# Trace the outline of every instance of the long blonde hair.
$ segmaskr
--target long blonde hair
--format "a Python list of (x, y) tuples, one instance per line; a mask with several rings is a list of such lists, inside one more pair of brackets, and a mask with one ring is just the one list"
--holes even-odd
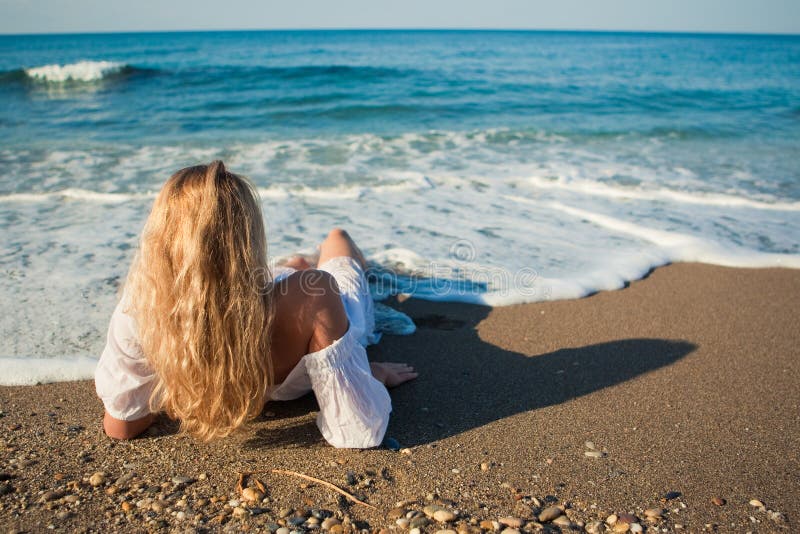
[(268, 267), (264, 224), (257, 192), (248, 180), (226, 170), (221, 160), (210, 164), (185, 168), (177, 172), (166, 182), (155, 201), (144, 228), (139, 249), (128, 276), (126, 290), (130, 303), (128, 311), (135, 319), (142, 348), (156, 375), (156, 385), (150, 400), (152, 411), (164, 410), (170, 417), (180, 420), (181, 430), (205, 441), (228, 435), (259, 414), (265, 402), (273, 371), (270, 353), (270, 330), (273, 314), (271, 293), (267, 290), (271, 277)]

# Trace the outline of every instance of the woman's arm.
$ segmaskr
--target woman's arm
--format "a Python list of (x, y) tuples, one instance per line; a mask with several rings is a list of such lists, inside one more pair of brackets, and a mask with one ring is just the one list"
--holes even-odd
[(155, 418), (155, 414), (149, 414), (142, 418), (130, 421), (126, 421), (117, 419), (112, 416), (106, 411), (104, 415), (103, 424), (105, 433), (111, 438), (123, 440), (131, 439), (139, 435), (147, 429), (153, 422)]

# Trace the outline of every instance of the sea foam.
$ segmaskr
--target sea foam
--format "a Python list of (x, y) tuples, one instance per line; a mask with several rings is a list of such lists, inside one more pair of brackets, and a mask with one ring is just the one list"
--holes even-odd
[(92, 82), (101, 80), (115, 74), (122, 72), (127, 66), (125, 63), (108, 61), (87, 61), (61, 65), (57, 64), (52, 64), (25, 69), (26, 75), (35, 80), (50, 83), (81, 82)]

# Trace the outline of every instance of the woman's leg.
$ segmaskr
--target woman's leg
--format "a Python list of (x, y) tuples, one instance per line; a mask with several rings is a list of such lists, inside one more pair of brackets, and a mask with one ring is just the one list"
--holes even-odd
[(320, 253), (318, 265), (322, 265), (326, 261), (332, 258), (343, 256), (351, 257), (360, 263), (362, 268), (366, 270), (366, 262), (362, 253), (350, 236), (345, 230), (338, 228), (333, 228), (320, 246)]

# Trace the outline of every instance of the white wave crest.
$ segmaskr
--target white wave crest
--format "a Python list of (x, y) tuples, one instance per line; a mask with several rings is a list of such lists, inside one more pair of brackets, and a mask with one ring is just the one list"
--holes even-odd
[(111, 75), (119, 73), (127, 66), (125, 63), (108, 61), (80, 61), (80, 62), (62, 65), (54, 64), (25, 69), (26, 75), (35, 80), (51, 83), (78, 82), (91, 82), (103, 79)]
[(697, 191), (687, 192), (663, 188), (649, 190), (622, 186), (614, 186), (599, 182), (594, 182), (586, 180), (551, 180), (533, 176), (528, 181), (535, 187), (541, 189), (559, 190), (582, 194), (607, 198), (658, 201), (666, 201), (686, 204), (690, 204), (725, 207), (739, 207), (763, 210), (782, 211), (800, 211), (800, 202), (770, 201), (750, 199), (733, 195), (701, 192)]

